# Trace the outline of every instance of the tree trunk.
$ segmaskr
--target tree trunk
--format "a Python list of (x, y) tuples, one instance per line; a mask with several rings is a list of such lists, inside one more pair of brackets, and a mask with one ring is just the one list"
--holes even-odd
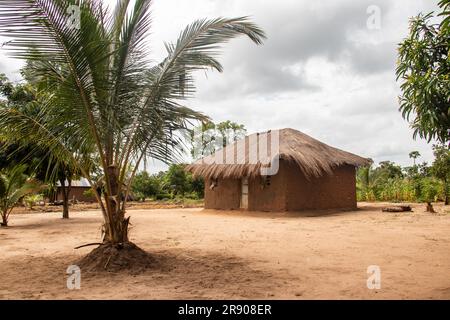
[(2, 212), (2, 221), (1, 226), (3, 227), (7, 227), (8, 223), (7, 219), (7, 215), (6, 212)]
[(65, 183), (65, 179), (60, 179), (62, 193), (63, 199), (63, 214), (62, 218), (64, 219), (68, 219), (69, 217), (69, 198), (71, 187), (71, 181), (70, 179), (66, 179), (68, 180), (68, 185), (66, 188)]
[(112, 165), (108, 167), (108, 174), (110, 182), (111, 195), (106, 192), (104, 194), (107, 204), (106, 208), (109, 221), (105, 221), (105, 226), (104, 230), (105, 234), (104, 241), (113, 244), (119, 244), (128, 242), (128, 233), (129, 217), (125, 219), (125, 211), (121, 205), (124, 200), (120, 191), (121, 189), (118, 182), (119, 176), (118, 171), (116, 166)]

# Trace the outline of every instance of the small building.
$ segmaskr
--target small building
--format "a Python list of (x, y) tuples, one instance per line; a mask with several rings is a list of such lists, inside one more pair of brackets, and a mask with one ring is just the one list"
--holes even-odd
[(185, 168), (196, 176), (201, 176), (205, 178), (205, 209), (224, 209), (228, 210), (239, 209), (255, 211), (295, 211), (325, 209), (355, 209), (357, 205), (356, 198), (356, 167), (370, 164), (371, 160), (356, 155), (327, 145), (299, 131), (292, 129), (281, 129), (251, 135), (233, 143), (220, 150), (189, 165)]
[[(80, 202), (96, 202), (96, 198), (92, 193), (90, 194), (86, 192), (92, 189), (87, 179), (81, 178), (80, 180), (76, 180), (71, 182), (71, 186), (68, 199), (72, 202), (74, 200)], [(56, 191), (54, 194), (54, 202), (63, 201), (63, 193), (62, 188), (59, 182), (56, 185)], [(65, 184), (66, 188), (68, 186), (68, 182), (66, 180)]]

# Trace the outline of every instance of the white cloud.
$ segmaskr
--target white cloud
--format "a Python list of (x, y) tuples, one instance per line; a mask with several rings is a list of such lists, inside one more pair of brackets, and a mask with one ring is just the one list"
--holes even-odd
[[(214, 121), (231, 120), (245, 124), (249, 132), (288, 127), (295, 128), (334, 146), (371, 158), (376, 161), (391, 160), (404, 165), (411, 164), (407, 154), (413, 150), (419, 150), (424, 161), (432, 161), (431, 146), (424, 141), (413, 141), (411, 130), (398, 111), (397, 97), (400, 92), (395, 77), (396, 46), (407, 34), (408, 18), (421, 12), (428, 12), (436, 9), (435, 1), (423, 0), (363, 0), (359, 1), (303, 0), (262, 1), (258, 0), (192, 0), (188, 1), (166, 0), (155, 0), (153, 6), (153, 27), (150, 39), (150, 57), (157, 61), (164, 57), (164, 41), (175, 41), (182, 28), (197, 18), (222, 16), (231, 17), (248, 15), (267, 32), (269, 38), (263, 46), (256, 46), (247, 39), (238, 39), (226, 45), (223, 52), (224, 73), (220, 74), (216, 72), (198, 75), (198, 92), (195, 98), (187, 102), (190, 106), (211, 116)], [(368, 30), (366, 26), (367, 15), (366, 10), (369, 5), (377, 5), (381, 10), (381, 30)], [(21, 63), (4, 58), (4, 52), (0, 51), (0, 71), (17, 78)]]

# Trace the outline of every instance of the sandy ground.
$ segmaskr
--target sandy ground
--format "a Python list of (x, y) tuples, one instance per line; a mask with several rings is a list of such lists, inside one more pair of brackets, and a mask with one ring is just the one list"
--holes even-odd
[[(78, 245), (99, 241), (101, 217), (99, 211), (73, 212), (71, 220), (62, 220), (59, 213), (16, 214), (11, 216), (11, 228), (0, 228), (0, 298), (39, 299), (194, 299), (199, 298), (238, 299), (242, 298), (261, 299), (388, 299), (450, 299), (450, 207), (436, 206), (438, 214), (424, 213), (424, 205), (415, 205), (413, 213), (380, 213), (381, 204), (362, 204), (358, 211), (337, 213), (333, 212), (290, 214), (219, 212), (190, 209), (129, 210), (132, 220), (131, 240), (161, 260), (164, 267), (137, 275), (125, 273), (81, 273), (81, 290), (70, 290), (66, 288), (67, 267), (94, 248), (73, 249)], [(378, 265), (381, 271), (381, 289), (367, 289), (368, 265)]]

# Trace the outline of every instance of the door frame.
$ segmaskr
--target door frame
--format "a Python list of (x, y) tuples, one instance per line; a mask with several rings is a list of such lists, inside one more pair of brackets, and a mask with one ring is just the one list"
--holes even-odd
[(248, 177), (244, 177), (240, 179), (240, 209), (244, 210), (248, 210), (249, 190), (249, 181)]

